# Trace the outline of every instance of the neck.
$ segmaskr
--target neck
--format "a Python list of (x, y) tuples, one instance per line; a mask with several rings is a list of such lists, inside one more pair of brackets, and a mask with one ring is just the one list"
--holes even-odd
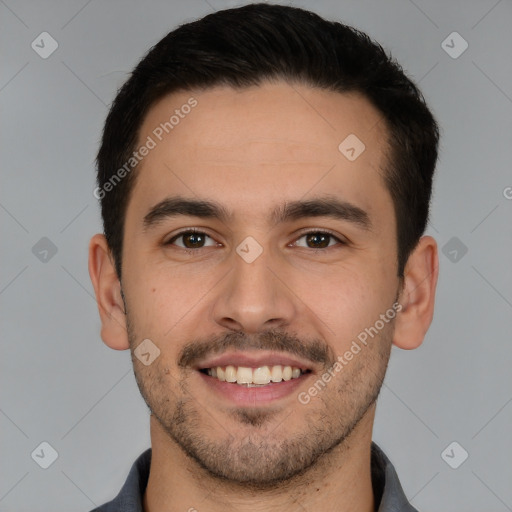
[(373, 405), (348, 438), (302, 474), (271, 489), (255, 490), (242, 485), (224, 481), (212, 476), (184, 453), (162, 428), (156, 419), (151, 415), (152, 457), (148, 484), (144, 497), (144, 512), (204, 511), (213, 512), (261, 512), (279, 510), (285, 512), (300, 509), (311, 510), (333, 510), (334, 505), (339, 512), (374, 512), (375, 506), (371, 478), (371, 435), (375, 409)]

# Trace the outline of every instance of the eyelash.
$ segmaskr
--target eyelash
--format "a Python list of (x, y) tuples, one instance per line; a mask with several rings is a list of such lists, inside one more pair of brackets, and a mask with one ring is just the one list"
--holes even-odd
[[(318, 234), (325, 235), (329, 236), (337, 241), (339, 245), (347, 245), (347, 242), (341, 239), (336, 235), (328, 230), (320, 230), (310, 230), (303, 232), (296, 238), (294, 243), (301, 238), (310, 234)], [(167, 246), (169, 245), (173, 246), (173, 242), (183, 236), (187, 234), (199, 234), (207, 236), (213, 240), (213, 238), (205, 232), (194, 228), (187, 228), (189, 229), (183, 230), (176, 234), (163, 245)], [(207, 247), (201, 247), (194, 249), (184, 248), (186, 247), (174, 246), (176, 247), (188, 254), (197, 253), (200, 249), (204, 249)], [(332, 249), (337, 246), (329, 246), (325, 248), (309, 248), (310, 250), (317, 251), (321, 250)], [(307, 249), (307, 247), (302, 247)]]

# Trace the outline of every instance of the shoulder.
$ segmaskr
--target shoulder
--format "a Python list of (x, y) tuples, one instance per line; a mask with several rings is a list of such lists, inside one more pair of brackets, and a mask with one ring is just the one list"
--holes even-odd
[(122, 488), (116, 497), (111, 501), (96, 508), (90, 512), (143, 512), (142, 503), (142, 499), (148, 482), (151, 459), (151, 449), (148, 449), (138, 457), (132, 466), (125, 482)]

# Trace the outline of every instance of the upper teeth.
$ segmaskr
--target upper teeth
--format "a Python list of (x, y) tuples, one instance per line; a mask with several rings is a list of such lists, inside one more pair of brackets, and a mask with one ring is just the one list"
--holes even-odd
[(298, 378), (301, 374), (300, 368), (279, 365), (271, 366), (264, 366), (255, 368), (229, 365), (225, 367), (215, 367), (207, 369), (207, 374), (220, 380), (240, 384), (250, 384), (263, 385), (271, 382), (278, 383), (276, 382), (287, 381), (293, 378)]

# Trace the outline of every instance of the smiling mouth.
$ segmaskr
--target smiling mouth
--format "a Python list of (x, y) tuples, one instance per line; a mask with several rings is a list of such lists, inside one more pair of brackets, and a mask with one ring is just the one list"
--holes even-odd
[(300, 376), (310, 372), (310, 370), (303, 370), (297, 367), (286, 365), (263, 366), (256, 368), (228, 365), (201, 369), (200, 372), (220, 381), (236, 384), (247, 387), (258, 387), (270, 385), (299, 378)]

